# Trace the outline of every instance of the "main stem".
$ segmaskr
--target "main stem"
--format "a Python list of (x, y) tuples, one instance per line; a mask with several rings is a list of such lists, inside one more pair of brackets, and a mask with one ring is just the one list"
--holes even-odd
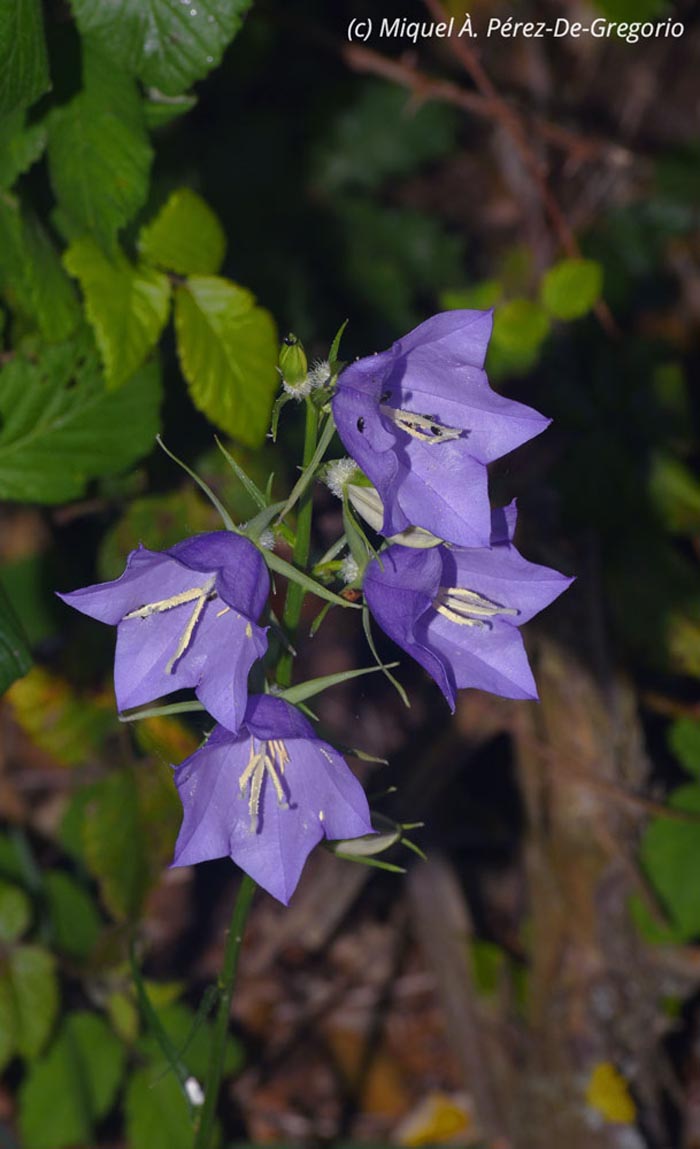
[(218, 981), (220, 996), (213, 1029), (204, 1101), (193, 1149), (209, 1149), (213, 1133), (218, 1097), (223, 1070), (230, 1017), (231, 1003), (246, 920), (257, 887), (255, 881), (244, 873), (235, 901), (230, 928), (226, 942), (223, 965)]
[[(309, 558), (312, 520), (312, 486), (309, 486), (301, 498), (297, 515), (297, 523), (295, 544), (293, 550), (293, 562), (301, 569), (306, 570)], [(282, 620), (284, 628), (289, 638), (293, 641), (301, 616), (302, 605), (305, 592), (299, 584), (290, 582), (288, 586)], [(306, 468), (312, 460), (317, 445), (319, 412), (312, 400), (307, 398), (304, 448), (302, 468)], [(293, 661), (292, 652), (285, 652), (279, 659), (277, 671), (277, 681), (280, 686), (285, 687), (291, 685)]]
[[(224, 1062), (232, 999), (245, 924), (257, 885), (252, 878), (244, 874), (236, 899), (224, 954), (224, 961), (218, 982), (220, 997), (213, 1032), (203, 1105), (193, 1149), (210, 1149)], [(297, 528), (293, 557), (295, 564), (304, 570), (308, 566), (312, 518), (312, 497), (310, 489), (301, 498), (297, 518)], [(298, 584), (289, 582), (282, 621), (288, 635), (293, 640), (300, 620), (304, 591)], [(304, 469), (311, 462), (316, 448), (318, 432), (318, 411), (312, 402), (307, 399), (303, 465)], [(286, 651), (278, 661), (277, 680), (280, 686), (290, 686), (292, 675), (292, 654)]]

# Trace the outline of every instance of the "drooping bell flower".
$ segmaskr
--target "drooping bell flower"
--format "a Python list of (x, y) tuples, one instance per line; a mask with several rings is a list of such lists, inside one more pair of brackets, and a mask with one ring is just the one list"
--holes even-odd
[(317, 737), (313, 728), (300, 712), (283, 700), (272, 696), (250, 696), (243, 724), (236, 735), (218, 725), (204, 745), (176, 769), (175, 779), (185, 811), (175, 850), (173, 865), (182, 866), (228, 856), (274, 897), (287, 904), (298, 882), (308, 854), (323, 837), (333, 840), (359, 837), (372, 832), (368, 805), (363, 789), (339, 753)]
[(387, 351), (353, 362), (341, 373), (331, 407), (342, 443), (375, 487), (385, 508), (381, 532), (388, 538), (416, 525), (447, 541), (466, 546), (488, 546), (491, 528), (486, 466), (543, 431), (550, 421), (525, 405), (504, 398), (491, 389), (483, 367), (492, 325), (491, 311), (455, 310), (433, 316), (391, 346)]
[(366, 601), (379, 626), (433, 677), (454, 712), (457, 688), (475, 687), (510, 699), (537, 699), (537, 691), (519, 628), (561, 594), (573, 580), (552, 569), (526, 561), (510, 542), (515, 516), (513, 507), (495, 511), (490, 548), (439, 547), (422, 551), (392, 545), (367, 566), (363, 586)]
[(128, 556), (126, 569), (118, 580), (89, 586), (58, 597), (86, 615), (118, 628), (114, 675), (117, 703), (120, 710), (136, 707), (183, 688), (192, 688), (208, 712), (231, 730), (236, 731), (243, 718), (247, 701), (247, 680), (251, 665), (267, 651), (266, 631), (256, 624), (269, 593), (269, 577), (261, 553), (249, 540), (223, 530), (190, 538), (161, 553), (140, 547)]

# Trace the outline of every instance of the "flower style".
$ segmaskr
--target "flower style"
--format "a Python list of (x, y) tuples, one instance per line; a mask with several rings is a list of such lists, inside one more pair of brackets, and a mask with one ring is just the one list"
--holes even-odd
[(343, 444), (375, 486), (385, 508), (382, 534), (393, 537), (411, 526), (419, 526), (448, 541), (471, 547), (489, 546), (490, 512), (485, 465), (539, 434), (550, 421), (527, 406), (504, 398), (491, 390), (483, 367), (492, 325), (491, 311), (455, 310), (433, 316), (391, 346), (387, 351), (353, 362), (341, 373), (332, 403), (335, 422)]
[(115, 689), (119, 710), (135, 707), (184, 688), (194, 688), (198, 698), (216, 719), (235, 732), (244, 716), (247, 699), (247, 676), (252, 665), (267, 649), (266, 631), (256, 624), (269, 592), (269, 577), (261, 554), (249, 540), (224, 530), (195, 536), (159, 553), (140, 547), (129, 555), (125, 572), (116, 580), (83, 588), (58, 597), (88, 616), (117, 627), (117, 643), (115, 661)]
[(291, 704), (272, 696), (250, 696), (242, 726), (236, 735), (217, 725), (205, 745), (178, 767), (174, 776), (184, 808), (184, 818), (176, 845), (173, 866), (184, 866), (228, 855), (276, 899), (287, 904), (298, 882), (308, 854), (323, 837), (331, 839), (355, 838), (373, 832), (365, 793), (339, 753), (318, 738), (309, 722)]
[(363, 588), (369, 608), (383, 630), (433, 677), (454, 712), (457, 688), (474, 687), (512, 699), (537, 699), (537, 690), (518, 628), (559, 596), (574, 581), (557, 571), (526, 561), (510, 542), (515, 523), (515, 510), (513, 506), (493, 512), (492, 548), (467, 548), (442, 546), (427, 550), (412, 550), (393, 544), (367, 566)]

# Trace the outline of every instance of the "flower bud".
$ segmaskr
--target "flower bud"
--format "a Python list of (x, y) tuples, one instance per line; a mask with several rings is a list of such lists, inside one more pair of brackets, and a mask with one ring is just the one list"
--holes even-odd
[(279, 354), (278, 365), (285, 384), (289, 389), (295, 389), (303, 385), (307, 378), (308, 364), (303, 345), (294, 334), (290, 333), (283, 339)]

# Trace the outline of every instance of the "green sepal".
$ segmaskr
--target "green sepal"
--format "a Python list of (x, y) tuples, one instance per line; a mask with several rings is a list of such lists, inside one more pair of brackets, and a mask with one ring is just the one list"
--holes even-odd
[(324, 427), (311, 460), (300, 476), (283, 506), (278, 518), (278, 522), (282, 521), (303, 494), (316, 475), (318, 468), (335, 433), (335, 425), (332, 419), (328, 419)]
[[(278, 692), (277, 696), (293, 704), (309, 699), (331, 687), (359, 677), (385, 669), (382, 665), (350, 671), (343, 671), (309, 680), (303, 683), (286, 688)], [(387, 664), (391, 668), (398, 666), (398, 662)]]

